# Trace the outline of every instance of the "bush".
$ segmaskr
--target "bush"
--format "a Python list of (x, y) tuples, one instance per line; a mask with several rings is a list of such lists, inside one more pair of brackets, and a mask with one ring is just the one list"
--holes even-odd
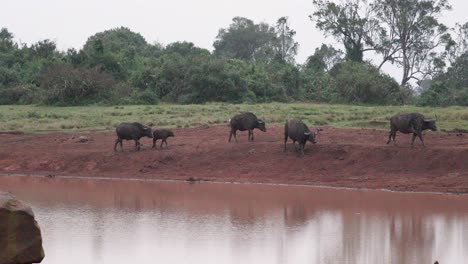
[(36, 92), (37, 88), (32, 85), (16, 85), (16, 86), (5, 88), (0, 88), (0, 104), (31, 104), (36, 102)]
[(69, 64), (62, 64), (48, 67), (41, 75), (40, 79), (41, 85), (40, 85), (43, 95), (42, 102), (49, 105), (78, 105), (98, 103), (110, 98), (111, 91), (116, 84), (111, 75), (101, 72), (95, 68), (91, 69), (83, 67), (75, 67)]
[(332, 90), (333, 97), (332, 101), (343, 103), (358, 103), (381, 104), (399, 104), (403, 103), (401, 97), (400, 88), (397, 82), (392, 78), (386, 74), (381, 74), (375, 66), (367, 63), (361, 63), (350, 61), (341, 64), (337, 71)]

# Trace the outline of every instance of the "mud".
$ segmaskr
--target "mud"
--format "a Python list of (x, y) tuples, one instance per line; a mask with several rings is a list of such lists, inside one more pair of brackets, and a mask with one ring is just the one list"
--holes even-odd
[[(137, 153), (134, 149), (134, 143), (130, 141), (124, 142), (124, 151), (113, 152), (115, 132), (95, 132), (74, 134), (62, 133), (34, 134), (0, 134), (0, 174), (6, 175), (17, 174), (38, 175), (51, 177), (76, 176), (180, 180), (292, 184), (360, 188), (383, 189), (403, 191), (427, 191), (461, 193), (468, 193), (468, 134), (444, 132), (429, 132), (425, 134), (426, 149), (417, 138), (414, 149), (409, 146), (410, 135), (397, 134), (398, 145), (385, 145), (388, 135), (387, 131), (367, 129), (342, 129), (323, 127), (316, 145), (306, 145), (305, 156), (301, 157), (294, 149), (292, 143), (288, 142), (287, 151), (283, 153), (283, 127), (269, 127), (267, 133), (255, 130), (255, 142), (247, 142), (247, 132), (239, 133), (239, 143), (227, 143), (229, 128), (222, 126), (185, 129), (173, 129), (176, 137), (168, 139), (170, 149), (151, 149), (152, 141), (148, 138), (141, 139), (142, 150)], [(85, 137), (90, 140), (81, 141), (79, 137)]]

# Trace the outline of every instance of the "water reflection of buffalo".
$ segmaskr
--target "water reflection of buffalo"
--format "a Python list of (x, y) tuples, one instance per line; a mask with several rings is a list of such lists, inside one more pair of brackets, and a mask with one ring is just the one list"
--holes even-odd
[(404, 114), (398, 114), (390, 118), (390, 125), (391, 129), (387, 143), (388, 144), (393, 140), (396, 145), (395, 136), (396, 138), (396, 132), (399, 131), (402, 133), (407, 134), (413, 133), (412, 141), (410, 142), (413, 147), (416, 136), (418, 136), (425, 147), (424, 141), (422, 135), (422, 131), (429, 129), (436, 132), (437, 128), (435, 122), (435, 120), (426, 118), (421, 114), (417, 113), (406, 113)]
[(115, 152), (116, 150), (117, 144), (121, 143), (120, 144), (120, 147), (122, 151), (123, 149), (122, 142), (124, 139), (127, 140), (134, 140), (135, 142), (135, 148), (136, 150), (140, 150), (140, 144), (139, 140), (143, 137), (147, 137), (151, 138), (153, 137), (152, 132), (150, 127), (148, 127), (136, 122), (132, 123), (121, 123), (121, 124), (117, 126), (116, 130), (117, 136), (118, 137), (115, 142), (114, 149)]

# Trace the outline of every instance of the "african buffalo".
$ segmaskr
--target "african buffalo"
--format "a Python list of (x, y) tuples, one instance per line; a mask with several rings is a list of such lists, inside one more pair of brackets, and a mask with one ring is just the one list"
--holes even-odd
[(407, 134), (413, 133), (412, 141), (411, 142), (411, 146), (413, 147), (416, 136), (419, 137), (424, 147), (425, 147), (424, 141), (422, 137), (422, 131), (429, 129), (436, 132), (437, 128), (434, 120), (425, 118), (422, 114), (416, 113), (405, 113), (403, 114), (398, 114), (390, 118), (390, 127), (391, 129), (387, 143), (389, 144), (393, 137), (394, 144), (396, 144), (395, 138), (396, 136), (396, 132), (399, 131), (402, 133)]
[(307, 141), (309, 141), (314, 144), (316, 144), (316, 136), (319, 132), (319, 129), (315, 132), (310, 131), (306, 124), (299, 120), (291, 120), (286, 121), (284, 129), (284, 151), (286, 151), (286, 144), (289, 136), (292, 140), (295, 148), (297, 151), (296, 140), (299, 144), (299, 148), (301, 151), (302, 155), (304, 155), (304, 148)]
[(139, 139), (146, 136), (147, 137), (151, 138), (153, 137), (150, 126), (148, 127), (136, 122), (132, 123), (122, 123), (116, 127), (117, 139), (116, 139), (114, 147), (114, 151), (116, 151), (117, 144), (121, 143), (120, 144), (121, 151), (122, 149), (123, 151), (122, 142), (124, 140), (134, 140), (135, 142), (135, 148), (136, 150), (140, 150), (140, 144)]
[(254, 140), (254, 136), (253, 129), (257, 128), (264, 132), (266, 132), (265, 122), (260, 119), (257, 118), (254, 114), (250, 112), (246, 112), (246, 113), (239, 114), (235, 116), (230, 119), (230, 125), (231, 129), (229, 137), (229, 142), (231, 142), (231, 139), (233, 135), (237, 144), (238, 141), (236, 135), (236, 131), (238, 130), (243, 131), (248, 130), (249, 134), (248, 135), (248, 141), (252, 141)]
[(168, 148), (167, 138), (169, 137), (173, 137), (175, 136), (173, 132), (171, 130), (165, 129), (156, 129), (153, 133), (153, 144), (152, 148), (156, 148), (156, 143), (158, 139), (159, 139), (163, 140), (161, 142), (160, 148), (162, 148), (164, 142), (166, 144), (166, 148)]

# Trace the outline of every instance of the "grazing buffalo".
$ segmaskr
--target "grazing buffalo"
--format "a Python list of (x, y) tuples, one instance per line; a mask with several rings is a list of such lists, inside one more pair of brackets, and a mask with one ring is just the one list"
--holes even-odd
[(437, 128), (434, 120), (425, 118), (422, 114), (416, 113), (406, 113), (404, 114), (398, 114), (390, 118), (390, 127), (391, 129), (387, 143), (389, 144), (393, 137), (394, 144), (396, 144), (395, 138), (396, 136), (396, 132), (399, 131), (404, 134), (408, 134), (412, 133), (413, 135), (411, 143), (413, 147), (416, 136), (419, 137), (424, 147), (425, 147), (424, 141), (422, 135), (422, 131), (429, 129), (436, 132)]
[(309, 141), (314, 144), (316, 144), (316, 136), (319, 132), (319, 129), (315, 132), (311, 132), (307, 126), (301, 120), (287, 120), (285, 124), (284, 137), (284, 151), (286, 151), (286, 144), (289, 136), (292, 140), (295, 148), (297, 151), (296, 140), (299, 144), (299, 148), (301, 151), (302, 155), (304, 155), (304, 148), (307, 141)]
[(143, 137), (147, 137), (151, 138), (153, 137), (150, 126), (148, 127), (136, 122), (132, 123), (121, 123), (121, 124), (117, 126), (116, 131), (118, 139), (115, 141), (114, 150), (115, 152), (116, 150), (117, 144), (121, 143), (120, 144), (121, 151), (122, 149), (123, 151), (122, 142), (124, 140), (134, 140), (135, 142), (135, 148), (136, 150), (140, 150), (140, 144), (139, 139)]
[(254, 139), (254, 135), (253, 130), (256, 128), (260, 129), (261, 131), (266, 132), (265, 122), (260, 119), (257, 118), (254, 114), (250, 112), (246, 112), (235, 116), (230, 119), (230, 125), (231, 129), (229, 137), (229, 142), (231, 142), (231, 139), (233, 135), (237, 144), (238, 141), (236, 135), (236, 131), (238, 130), (243, 131), (248, 130), (248, 141), (253, 141)]
[(165, 129), (156, 129), (153, 133), (153, 144), (152, 148), (156, 148), (156, 143), (158, 139), (159, 139), (163, 140), (161, 142), (160, 148), (162, 148), (164, 142), (166, 146), (167, 149), (168, 147), (167, 138), (169, 137), (173, 137), (175, 136), (173, 132), (171, 130)]

